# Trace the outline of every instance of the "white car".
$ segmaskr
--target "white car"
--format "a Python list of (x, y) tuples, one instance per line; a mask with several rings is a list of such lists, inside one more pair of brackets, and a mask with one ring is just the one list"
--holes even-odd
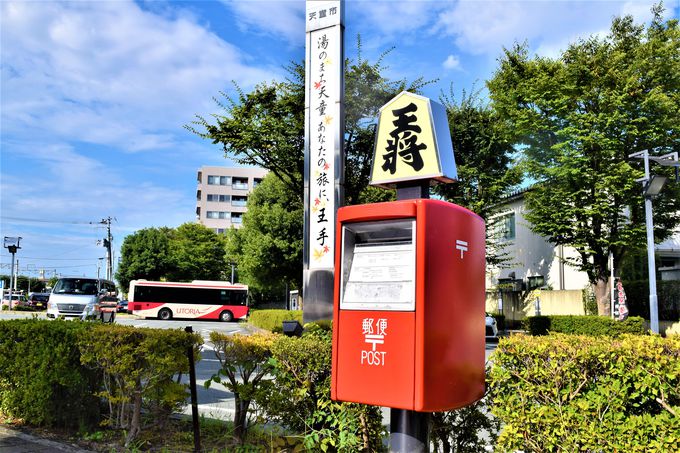
[(496, 319), (487, 313), (485, 317), (485, 335), (488, 339), (489, 337), (496, 338), (498, 334), (497, 322)]

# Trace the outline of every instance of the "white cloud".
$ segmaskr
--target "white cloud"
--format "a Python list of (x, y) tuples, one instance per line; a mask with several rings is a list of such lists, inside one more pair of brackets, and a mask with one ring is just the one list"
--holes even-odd
[(436, 16), (436, 13), (446, 6), (448, 2), (416, 1), (355, 0), (347, 2), (347, 8), (355, 9), (360, 17), (371, 24), (371, 31), (377, 31), (385, 37), (402, 40), (407, 36), (415, 33), (425, 40), (427, 33), (428, 26)]
[(29, 130), (66, 139), (108, 145), (131, 151), (171, 146), (176, 132), (197, 113), (206, 113), (215, 109), (210, 99), (221, 90), (227, 89), (232, 79), (246, 88), (276, 75), (267, 68), (250, 67), (246, 62), (248, 57), (235, 46), (224, 41), (197, 23), (194, 18), (178, 13), (174, 17), (160, 16), (143, 10), (131, 0), (110, 2), (2, 2), (2, 53), (3, 129), (12, 133)]
[(461, 68), (461, 64), (460, 60), (457, 56), (453, 55), (449, 55), (446, 60), (442, 63), (442, 65), (445, 69), (452, 70), (460, 70)]
[[(109, 216), (117, 217), (114, 225), (115, 247), (121, 247), (123, 235), (148, 226), (175, 226), (193, 219), (194, 200), (184, 190), (167, 188), (129, 175), (98, 160), (80, 153), (68, 144), (49, 144), (32, 142), (13, 145), (14, 157), (31, 161), (30, 177), (3, 172), (1, 179), (2, 203), (1, 208), (2, 222), (0, 226), (5, 233), (15, 233), (25, 238), (23, 256), (58, 258), (77, 248), (79, 252), (74, 256), (102, 256), (104, 252), (95, 246), (95, 240), (104, 234), (88, 224)], [(187, 181), (193, 181), (193, 169), (186, 174)]]
[(304, 16), (305, 12), (305, 3), (300, 1), (286, 1), (282, 0), (276, 1), (248, 0), (221, 0), (226, 6), (232, 10), (238, 19), (242, 30), (260, 34), (281, 37), (293, 45), (300, 45), (304, 42), (305, 30)]
[(459, 1), (440, 13), (434, 29), (439, 34), (452, 37), (460, 52), (477, 55), (499, 56), (503, 47), (509, 48), (516, 42), (528, 41), (532, 49), (544, 55), (553, 56), (566, 48), (567, 45), (580, 37), (584, 38), (592, 34), (599, 34), (608, 29), (614, 16), (633, 13), (637, 21), (647, 20), (650, 16), (643, 11), (648, 11), (653, 2), (585, 1), (538, 2), (523, 1)]

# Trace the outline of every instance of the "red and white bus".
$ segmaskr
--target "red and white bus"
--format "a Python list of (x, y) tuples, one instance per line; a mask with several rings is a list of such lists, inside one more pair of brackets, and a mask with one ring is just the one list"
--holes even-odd
[(132, 280), (128, 295), (128, 311), (133, 314), (144, 317), (156, 317), (162, 320), (169, 320), (174, 317), (181, 318), (213, 319), (227, 322), (236, 319), (245, 319), (249, 311), (247, 304), (248, 286), (219, 281), (193, 281), (189, 283), (148, 281), (144, 280)]

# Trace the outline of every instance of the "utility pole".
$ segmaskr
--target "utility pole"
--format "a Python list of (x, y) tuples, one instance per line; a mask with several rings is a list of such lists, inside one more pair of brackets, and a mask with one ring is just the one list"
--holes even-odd
[(109, 215), (109, 217), (102, 219), (98, 224), (106, 225), (107, 231), (106, 238), (103, 239), (103, 246), (107, 249), (106, 276), (107, 280), (113, 280), (113, 265), (112, 244), (111, 223), (112, 219)]

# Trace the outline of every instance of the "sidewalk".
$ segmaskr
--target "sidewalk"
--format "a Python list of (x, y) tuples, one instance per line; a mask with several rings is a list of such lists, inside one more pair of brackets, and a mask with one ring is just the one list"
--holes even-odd
[(66, 444), (50, 440), (40, 438), (15, 430), (0, 426), (0, 453), (91, 453), (91, 452)]

